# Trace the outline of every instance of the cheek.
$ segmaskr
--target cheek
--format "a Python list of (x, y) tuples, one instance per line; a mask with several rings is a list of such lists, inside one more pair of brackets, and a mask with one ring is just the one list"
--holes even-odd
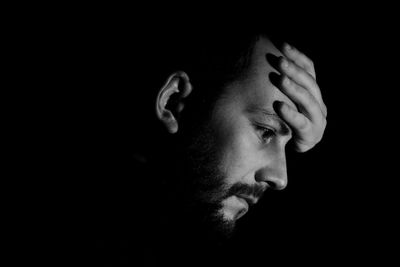
[(224, 134), (221, 138), (221, 171), (225, 173), (228, 183), (235, 183), (254, 172), (256, 162), (257, 146), (257, 140), (251, 133), (249, 126), (237, 120), (238, 121), (229, 128), (229, 134)]

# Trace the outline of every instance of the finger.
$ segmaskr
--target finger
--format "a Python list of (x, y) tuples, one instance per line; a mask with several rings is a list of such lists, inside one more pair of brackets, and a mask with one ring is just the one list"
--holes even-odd
[(316, 74), (314, 64), (312, 60), (310, 59), (304, 54), (299, 51), (295, 48), (286, 43), (284, 46), (283, 53), (287, 58), (291, 60), (300, 67), (304, 69), (315, 79), (316, 79)]
[[(295, 141), (295, 150), (299, 152), (304, 152), (309, 150), (317, 144), (321, 139), (323, 135), (315, 135), (312, 128), (313, 124), (303, 114), (298, 112), (292, 107), (285, 103), (280, 101), (276, 101), (275, 109), (278, 114), (289, 126), (293, 131), (294, 135), (296, 136)], [(324, 120), (321, 125), (322, 133), (326, 126), (326, 120)]]
[(299, 109), (306, 117), (315, 122), (319, 122), (322, 118), (322, 111), (318, 102), (315, 98), (309, 91), (297, 84), (286, 76), (284, 76), (282, 80), (281, 85), (279, 89), (286, 95), (295, 103), (296, 103)]
[(290, 127), (294, 130), (296, 134), (301, 134), (307, 131), (310, 126), (311, 123), (308, 118), (301, 113), (300, 113), (286, 103), (279, 101), (277, 101), (278, 103), (276, 111), (281, 118), (286, 122), (288, 123)]
[(321, 110), (323, 110), (325, 106), (323, 102), (321, 93), (318, 85), (313, 77), (305, 71), (293, 63), (289, 61), (286, 59), (282, 58), (281, 65), (282, 72), (289, 77), (298, 84), (300, 85), (309, 91), (315, 98), (319, 103), (321, 107)]

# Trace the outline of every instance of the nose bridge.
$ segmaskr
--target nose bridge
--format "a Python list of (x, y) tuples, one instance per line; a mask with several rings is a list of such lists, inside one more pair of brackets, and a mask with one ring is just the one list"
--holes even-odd
[(279, 148), (272, 152), (267, 154), (263, 160), (263, 162), (260, 167), (256, 172), (255, 177), (256, 181), (260, 182), (262, 181), (268, 183), (271, 187), (275, 189), (280, 190), (284, 189), (287, 185), (288, 180), (287, 178), (287, 174), (286, 157), (284, 148)]

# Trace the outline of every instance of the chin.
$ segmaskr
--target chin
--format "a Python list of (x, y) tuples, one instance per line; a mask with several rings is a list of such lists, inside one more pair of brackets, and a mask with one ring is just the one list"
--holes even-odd
[(233, 217), (228, 214), (225, 213), (224, 210), (219, 210), (217, 214), (214, 217), (213, 222), (215, 231), (223, 238), (226, 239), (230, 239), (233, 235), (235, 233), (236, 225), (236, 221)]

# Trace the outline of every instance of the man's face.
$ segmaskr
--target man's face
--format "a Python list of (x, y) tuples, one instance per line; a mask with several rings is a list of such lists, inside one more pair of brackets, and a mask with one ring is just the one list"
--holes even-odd
[(267, 39), (261, 38), (256, 44), (252, 53), (250, 66), (247, 75), (240, 81), (235, 82), (227, 87), (224, 94), (217, 101), (206, 131), (213, 133), (202, 138), (213, 139), (205, 141), (212, 146), (212, 155), (199, 165), (206, 168), (207, 177), (198, 177), (206, 183), (214, 185), (201, 192), (200, 196), (202, 200), (217, 205), (213, 215), (228, 230), (234, 229), (235, 221), (246, 213), (251, 205), (255, 204), (267, 188), (283, 189), (287, 183), (285, 146), (291, 137), (291, 130), (276, 114), (273, 108), (274, 101), (279, 100), (287, 103), (295, 108), (294, 103), (271, 84), (269, 74), (277, 71), (266, 61), (266, 54), (271, 53), (277, 56), (282, 56), (277, 48)]

